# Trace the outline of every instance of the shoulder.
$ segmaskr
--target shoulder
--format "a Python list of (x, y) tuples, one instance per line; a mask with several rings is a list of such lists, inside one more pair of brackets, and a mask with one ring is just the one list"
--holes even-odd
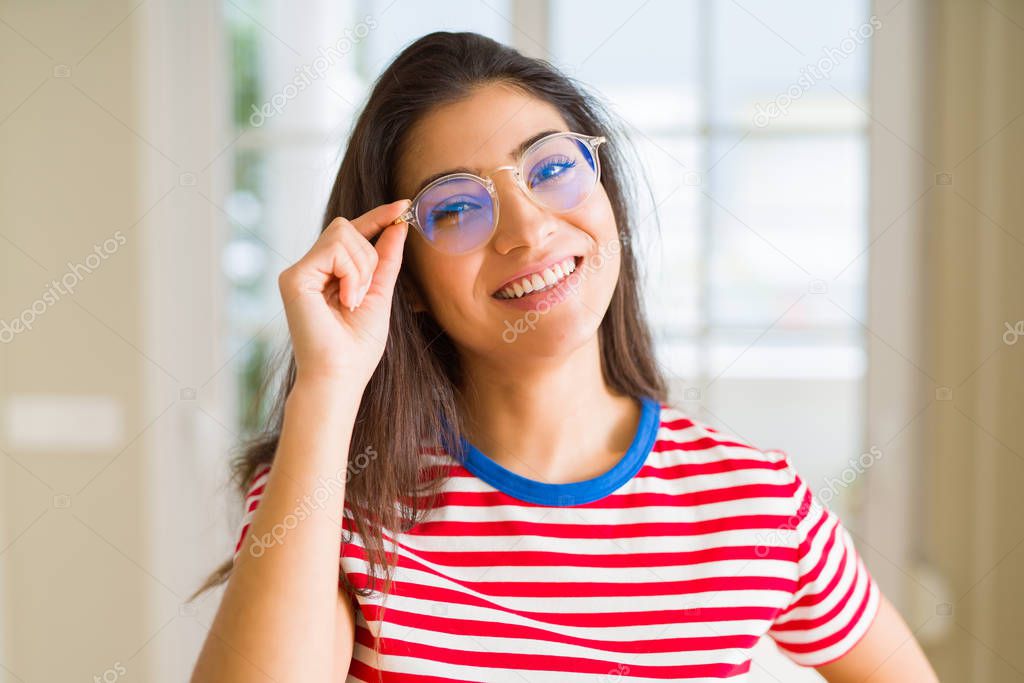
[(715, 427), (671, 403), (662, 402), (660, 423), (654, 451), (666, 454), (662, 459), (668, 462), (693, 463), (707, 464), (709, 470), (717, 469), (724, 470), (752, 468), (779, 471), (791, 470), (791, 464), (785, 451), (774, 448), (765, 448), (744, 437), (725, 429)]
[(730, 430), (714, 426), (672, 403), (662, 402), (658, 433), (647, 465), (659, 476), (678, 481), (681, 490), (701, 493), (701, 499), (710, 502), (721, 502), (745, 500), (759, 500), (778, 511), (796, 512), (807, 493), (805, 485), (796, 472), (786, 452), (775, 448), (767, 448)]

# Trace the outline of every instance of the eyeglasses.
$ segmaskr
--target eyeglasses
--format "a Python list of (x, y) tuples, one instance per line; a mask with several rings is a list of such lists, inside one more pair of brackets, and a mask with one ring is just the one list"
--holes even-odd
[(557, 132), (539, 139), (527, 148), (515, 165), (499, 166), (482, 177), (469, 173), (453, 173), (434, 180), (417, 193), (408, 209), (394, 223), (405, 221), (418, 230), (430, 245), (442, 251), (455, 254), (466, 253), (487, 243), (497, 225), (499, 213), (499, 201), (494, 183), (490, 176), (499, 171), (511, 170), (517, 187), (537, 205), (557, 213), (565, 213), (578, 207), (590, 196), (600, 179), (600, 164), (597, 152), (598, 146), (606, 141), (605, 136), (589, 136), (571, 132)]

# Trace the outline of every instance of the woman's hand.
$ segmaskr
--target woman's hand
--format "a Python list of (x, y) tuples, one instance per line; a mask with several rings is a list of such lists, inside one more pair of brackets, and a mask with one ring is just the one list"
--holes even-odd
[[(350, 221), (341, 217), (334, 219), (302, 258), (281, 273), (278, 280), (293, 346), (298, 378), (332, 382), (368, 382), (383, 354), (388, 331), (393, 291), (401, 265), (404, 245), (408, 230), (407, 222), (390, 225), (409, 205), (409, 199), (379, 206)], [(383, 230), (375, 245), (368, 241)]]

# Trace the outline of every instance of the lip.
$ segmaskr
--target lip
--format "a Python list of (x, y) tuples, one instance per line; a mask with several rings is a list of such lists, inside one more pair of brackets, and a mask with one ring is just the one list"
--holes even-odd
[(493, 298), (500, 304), (524, 312), (539, 310), (546, 312), (570, 298), (578, 295), (583, 278), (579, 263), (577, 270), (553, 286), (540, 293), (534, 292), (519, 298), (509, 299)]
[(539, 274), (545, 269), (561, 263), (570, 257), (574, 259), (577, 268), (581, 265), (582, 259), (582, 255), (566, 253), (558, 256), (549, 258), (526, 267), (507, 279), (505, 282), (492, 292), (491, 296), (497, 299), (496, 295), (506, 287), (528, 275)]

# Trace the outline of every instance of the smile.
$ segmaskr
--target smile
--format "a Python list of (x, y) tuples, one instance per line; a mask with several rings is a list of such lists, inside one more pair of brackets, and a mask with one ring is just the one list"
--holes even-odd
[(565, 260), (534, 273), (522, 277), (507, 285), (494, 294), (495, 299), (518, 299), (533, 293), (540, 293), (548, 290), (556, 286), (568, 277), (577, 268), (580, 257), (567, 257)]

